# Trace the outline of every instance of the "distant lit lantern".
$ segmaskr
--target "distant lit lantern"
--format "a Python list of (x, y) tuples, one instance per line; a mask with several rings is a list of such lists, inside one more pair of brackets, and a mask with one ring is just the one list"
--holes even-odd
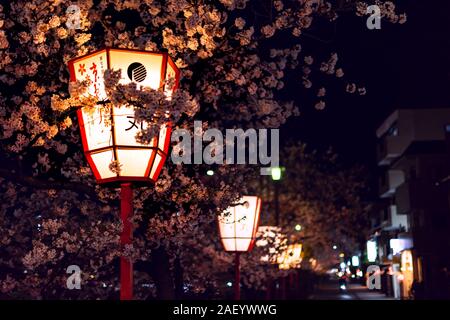
[[(128, 106), (114, 105), (107, 109), (100, 103), (96, 108), (84, 107), (80, 108), (77, 113), (80, 127), (84, 153), (98, 183), (115, 183), (137, 181), (155, 182), (167, 157), (170, 140), (171, 129), (169, 125), (163, 125), (160, 129), (159, 135), (154, 136), (149, 145), (136, 142), (136, 135), (147, 127), (147, 123), (138, 123), (135, 119), (134, 107)], [(122, 69), (120, 84), (136, 83), (138, 88), (145, 87), (156, 89), (163, 88), (168, 98), (177, 87), (180, 75), (179, 71), (174, 63), (167, 53), (157, 53), (125, 49), (117, 49), (107, 48), (69, 61), (71, 81), (90, 81), (86, 95), (96, 96), (100, 102), (105, 102), (109, 100), (105, 90), (104, 73), (107, 69), (114, 70)], [(165, 82), (170, 79), (174, 79), (170, 87)]]
[[(110, 105), (108, 96), (105, 89), (104, 71), (109, 70), (121, 70), (121, 77), (119, 84), (135, 83), (138, 88), (149, 87), (156, 90), (161, 88), (169, 100), (179, 83), (180, 73), (177, 67), (167, 53), (158, 53), (126, 49), (106, 48), (68, 61), (71, 81), (87, 81), (89, 85), (84, 95), (96, 97), (98, 104), (94, 107), (82, 106), (77, 112), (84, 154), (99, 184), (121, 185), (121, 218), (124, 226), (121, 236), (121, 245), (131, 244), (132, 228), (129, 219), (133, 211), (131, 182), (155, 182), (167, 157), (170, 140), (171, 127), (168, 123), (161, 126), (159, 132), (151, 139), (149, 144), (144, 144), (136, 141), (137, 134), (147, 127), (148, 123), (139, 123), (135, 118), (135, 108), (131, 106), (117, 105)], [(132, 263), (127, 257), (121, 257), (121, 285), (120, 296), (122, 300), (133, 299), (133, 268)]]
[(244, 196), (238, 201), (237, 205), (232, 206), (223, 212), (218, 218), (218, 222), (220, 235), (225, 251), (236, 253), (235, 258), (235, 299), (240, 300), (240, 274), (239, 265), (240, 253), (251, 251), (255, 242), (258, 227), (261, 205), (261, 199), (256, 196)]
[(277, 260), (279, 265), (279, 268), (283, 270), (294, 268), (298, 268), (299, 267), (302, 260), (301, 254), (302, 252), (302, 244), (298, 243), (296, 244), (290, 244), (284, 251), (280, 253)]

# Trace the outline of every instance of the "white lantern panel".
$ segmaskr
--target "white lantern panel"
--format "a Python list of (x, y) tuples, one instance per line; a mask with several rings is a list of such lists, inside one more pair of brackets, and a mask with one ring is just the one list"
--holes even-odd
[[(235, 225), (234, 220), (235, 222), (234, 210), (230, 209), (225, 212), (219, 216), (219, 230), (222, 240), (222, 242), (226, 251), (236, 251), (236, 242), (235, 229)], [(227, 212), (230, 212), (230, 214), (226, 215)]]
[(80, 128), (86, 136), (87, 144), (87, 150), (93, 150), (112, 146), (112, 131), (110, 125), (106, 125), (109, 121), (105, 122), (105, 118), (109, 119), (110, 115), (105, 113), (102, 109), (97, 107), (91, 108), (85, 108), (87, 107), (81, 109), (81, 114), (83, 121), (84, 128)]
[(236, 247), (235, 251), (247, 251), (249, 248), (251, 244), (252, 240), (252, 238), (243, 238), (241, 239), (237, 238), (236, 241)]
[(89, 82), (88, 90), (86, 95), (92, 95), (97, 96), (98, 100), (102, 101), (107, 99), (107, 97), (104, 85), (104, 73), (107, 68), (107, 55), (106, 50), (103, 50), (92, 54), (75, 61), (73, 64), (73, 74), (75, 78), (71, 80), (81, 81), (88, 80)]
[(143, 123), (137, 123), (134, 116), (134, 108), (122, 106), (123, 107), (113, 107), (114, 130), (115, 132), (115, 144), (119, 146), (148, 146), (137, 142), (136, 139), (136, 135), (141, 131), (146, 128)]
[(107, 150), (105, 151), (91, 154), (92, 159), (100, 175), (101, 179), (105, 179), (118, 176), (117, 175), (117, 174), (110, 170), (110, 165), (113, 160), (114, 160), (113, 151), (111, 150)]
[(222, 239), (222, 241), (225, 251), (236, 251), (236, 244), (235, 239)]
[(123, 149), (117, 148), (117, 161), (121, 167), (120, 176), (137, 177), (144, 177), (152, 154), (153, 150), (149, 149)]
[(110, 64), (110, 68), (114, 70), (121, 69), (122, 73), (119, 83), (124, 84), (135, 82), (139, 88), (142, 86), (147, 86), (155, 90), (161, 87), (161, 72), (163, 69), (163, 55), (154, 53), (144, 52), (122, 51), (123, 50), (110, 49), (109, 52)]

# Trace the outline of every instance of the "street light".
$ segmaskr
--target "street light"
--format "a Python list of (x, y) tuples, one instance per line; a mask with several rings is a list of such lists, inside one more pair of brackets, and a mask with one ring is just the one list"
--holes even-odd
[[(77, 114), (81, 135), (84, 154), (96, 179), (97, 183), (121, 187), (121, 218), (123, 225), (123, 230), (120, 238), (122, 245), (131, 244), (132, 228), (129, 219), (133, 211), (132, 199), (133, 195), (131, 182), (154, 183), (157, 179), (167, 157), (170, 140), (171, 129), (169, 124), (162, 125), (158, 135), (154, 136), (149, 144), (144, 144), (136, 141), (136, 135), (149, 124), (137, 123), (134, 117), (134, 106), (110, 105), (108, 96), (105, 89), (104, 71), (112, 69), (116, 70), (121, 69), (122, 75), (119, 84), (136, 83), (138, 88), (149, 87), (156, 90), (163, 89), (168, 98), (177, 87), (181, 73), (167, 53), (158, 53), (126, 49), (105, 48), (68, 61), (71, 81), (88, 81), (88, 86), (84, 96), (94, 96), (100, 103), (93, 107), (85, 106), (78, 109)], [(121, 271), (120, 278), (121, 285), (120, 296), (121, 300), (130, 300), (133, 296), (133, 269), (132, 262), (127, 257), (121, 257)], [(170, 87), (166, 84), (168, 79), (175, 79)]]
[(272, 167), (271, 170), (271, 174), (272, 180), (277, 181), (281, 179), (282, 172), (282, 168), (280, 167)]
[(240, 300), (240, 270), (239, 265), (240, 254), (243, 252), (248, 252), (252, 250), (255, 240), (258, 227), (261, 205), (261, 199), (256, 196), (244, 196), (239, 200), (238, 204), (230, 207), (219, 215), (218, 220), (219, 230), (221, 241), (226, 252), (235, 252), (235, 299)]

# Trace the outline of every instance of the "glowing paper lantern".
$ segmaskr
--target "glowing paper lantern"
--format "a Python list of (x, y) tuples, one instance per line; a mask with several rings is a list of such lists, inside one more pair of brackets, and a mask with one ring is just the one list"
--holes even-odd
[[(134, 117), (134, 107), (115, 105), (105, 108), (104, 104), (99, 103), (96, 108), (83, 107), (78, 110), (78, 117), (84, 151), (85, 155), (98, 183), (141, 181), (155, 182), (166, 159), (170, 142), (170, 136), (171, 130), (169, 125), (163, 125), (160, 129), (159, 135), (155, 136), (149, 144), (143, 144), (136, 141), (136, 134), (147, 127), (147, 123), (137, 123)], [(138, 88), (145, 87), (156, 89), (163, 88), (168, 99), (177, 87), (180, 75), (179, 71), (170, 57), (165, 53), (157, 53), (125, 49), (118, 49), (106, 48), (69, 61), (71, 81), (81, 81), (88, 80), (89, 84), (86, 95), (96, 96), (99, 102), (107, 102), (108, 98), (105, 88), (103, 73), (108, 69), (122, 71), (120, 84), (136, 83)], [(170, 87), (165, 82), (170, 79), (175, 79)]]
[(299, 244), (294, 244), (288, 245), (287, 249), (282, 252), (277, 259), (279, 266), (280, 269), (284, 270), (292, 268), (297, 268), (299, 267), (302, 260), (301, 254), (302, 252), (302, 244), (297, 243)]
[(225, 251), (242, 252), (250, 251), (254, 245), (257, 231), (260, 213), (261, 199), (256, 196), (245, 196), (240, 199), (239, 205), (230, 207), (219, 216), (218, 221), (221, 240), (224, 247)]

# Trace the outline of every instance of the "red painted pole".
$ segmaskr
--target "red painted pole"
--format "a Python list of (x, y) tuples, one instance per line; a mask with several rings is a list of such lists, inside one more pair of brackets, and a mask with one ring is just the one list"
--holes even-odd
[[(120, 201), (121, 199), (121, 208), (120, 212), (123, 225), (123, 229), (120, 238), (122, 247), (123, 246), (131, 243), (132, 231), (131, 224), (129, 220), (133, 213), (133, 193), (131, 183), (122, 183), (121, 186)], [(120, 300), (133, 300), (133, 265), (129, 258), (124, 257), (120, 257)]]
[(240, 300), (240, 252), (235, 252), (235, 293), (235, 300)]

